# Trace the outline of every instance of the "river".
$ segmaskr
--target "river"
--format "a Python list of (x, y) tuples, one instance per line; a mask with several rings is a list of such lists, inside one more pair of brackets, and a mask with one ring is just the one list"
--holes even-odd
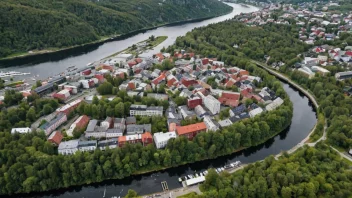
[[(161, 182), (166, 180), (170, 189), (181, 187), (178, 178), (185, 175), (210, 168), (222, 166), (231, 162), (239, 160), (243, 163), (249, 163), (261, 160), (268, 156), (277, 154), (284, 150), (288, 150), (293, 147), (306, 137), (317, 121), (315, 112), (309, 99), (289, 85), (284, 83), (283, 85), (293, 104), (294, 109), (292, 123), (287, 129), (265, 143), (228, 156), (220, 157), (216, 159), (204, 161), (165, 170), (153, 173), (136, 176), (132, 176), (121, 180), (110, 180), (96, 184), (73, 187), (67, 189), (48, 191), (50, 192), (28, 194), (26, 197), (49, 197), (74, 198), (78, 197), (93, 198), (102, 197), (106, 188), (106, 197), (119, 196), (123, 196), (127, 193), (128, 189), (133, 189), (140, 194), (148, 194), (161, 191)], [(183, 35), (194, 28), (223, 21), (229, 19), (242, 12), (251, 12), (258, 9), (251, 6), (247, 8), (236, 4), (228, 4), (235, 8), (230, 14), (199, 22), (189, 23), (173, 26), (166, 26), (135, 35), (128, 38), (99, 45), (92, 48), (68, 55), (64, 52), (56, 57), (47, 57), (51, 61), (43, 59), (34, 60), (27, 64), (13, 62), (9, 65), (1, 66), (12, 66), (3, 70), (15, 70), (21, 72), (31, 72), (31, 75), (39, 75), (41, 79), (61, 72), (66, 68), (72, 65), (79, 67), (83, 67), (88, 63), (101, 59), (123, 49), (135, 43), (146, 39), (152, 35), (158, 36), (167, 35), (168, 39), (148, 54), (158, 52), (163, 46), (167, 47), (173, 43), (177, 37)]]

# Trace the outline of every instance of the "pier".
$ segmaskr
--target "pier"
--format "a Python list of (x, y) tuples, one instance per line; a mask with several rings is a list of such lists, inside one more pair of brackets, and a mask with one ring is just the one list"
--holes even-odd
[(166, 181), (162, 181), (164, 182), (161, 182), (161, 184), (163, 191), (164, 192), (169, 190), (168, 186)]

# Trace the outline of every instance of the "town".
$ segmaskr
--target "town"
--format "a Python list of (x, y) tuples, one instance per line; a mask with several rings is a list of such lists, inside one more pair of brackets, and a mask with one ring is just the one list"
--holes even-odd
[[(128, 143), (131, 144), (140, 143), (144, 146), (155, 144), (156, 148), (161, 149), (166, 147), (168, 140), (180, 136), (184, 136), (191, 141), (199, 132), (215, 132), (240, 120), (254, 117), (266, 111), (274, 110), (282, 104), (283, 100), (267, 87), (260, 87), (262, 81), (260, 77), (250, 75), (248, 71), (235, 67), (225, 66), (223, 62), (208, 58), (202, 58), (198, 55), (181, 50), (173, 54), (165, 53), (159, 53), (149, 58), (134, 58), (132, 54), (121, 54), (95, 67), (91, 66), (70, 72), (65, 77), (58, 77), (45, 83), (31, 91), (22, 91), (24, 95), (36, 94), (42, 97), (50, 97), (58, 100), (65, 104), (46, 117), (42, 125), (30, 128), (13, 128), (11, 133), (27, 133), (33, 130), (43, 130), (49, 141), (58, 146), (58, 153), (65, 155), (73, 154), (78, 151), (93, 151), (98, 148), (102, 150), (121, 147)], [(98, 104), (99, 99), (116, 104), (113, 111), (103, 120), (94, 119), (95, 116), (80, 115), (76, 112), (80, 105)], [(118, 92), (124, 92), (130, 101), (127, 105), (121, 102)], [(164, 123), (150, 121), (149, 117), (159, 117)], [(150, 99), (152, 104), (147, 104)]]

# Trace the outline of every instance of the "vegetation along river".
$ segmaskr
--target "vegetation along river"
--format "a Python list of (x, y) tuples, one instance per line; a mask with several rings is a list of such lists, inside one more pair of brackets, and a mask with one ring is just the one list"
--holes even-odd
[[(127, 193), (128, 189), (134, 189), (140, 194), (148, 194), (162, 191), (160, 183), (166, 181), (170, 189), (181, 187), (178, 178), (185, 175), (213, 167), (219, 167), (232, 162), (239, 160), (243, 163), (249, 163), (264, 159), (266, 156), (277, 154), (284, 150), (288, 150), (304, 139), (316, 123), (316, 115), (312, 105), (304, 95), (288, 85), (284, 83), (284, 88), (293, 103), (294, 111), (291, 125), (283, 132), (261, 145), (247, 149), (231, 155), (217, 158), (218, 159), (204, 161), (169, 169), (162, 171), (137, 176), (133, 176), (120, 180), (111, 180), (96, 184), (75, 187), (41, 193), (29, 194), (25, 197), (60, 197), (64, 198), (79, 197), (102, 197), (106, 190), (106, 197), (119, 196), (123, 196)], [(198, 22), (188, 23), (178, 25), (161, 27), (118, 40), (85, 48), (75, 49), (75, 51), (55, 53), (55, 55), (40, 56), (35, 58), (30, 58), (26, 60), (16, 60), (0, 65), (7, 70), (15, 70), (21, 72), (30, 72), (34, 75), (40, 75), (40, 78), (45, 78), (61, 72), (71, 65), (75, 65), (78, 67), (85, 67), (87, 63), (95, 61), (110, 55), (140, 41), (147, 39), (150, 35), (160, 36), (167, 35), (168, 39), (144, 56), (160, 51), (162, 47), (170, 45), (174, 42), (177, 37), (183, 35), (194, 28), (226, 20), (242, 12), (251, 12), (258, 9), (254, 7), (245, 7), (235, 4), (228, 4), (234, 7), (233, 12), (226, 15)]]

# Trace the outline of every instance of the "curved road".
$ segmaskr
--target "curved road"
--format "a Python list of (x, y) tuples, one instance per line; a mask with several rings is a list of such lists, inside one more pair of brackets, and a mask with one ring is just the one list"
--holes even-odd
[[(317, 110), (319, 106), (319, 105), (315, 98), (310, 92), (299, 85), (284, 75), (270, 68), (265, 64), (257, 61), (252, 60), (253, 63), (269, 72), (271, 74), (288, 83), (296, 88), (305, 94), (311, 101), (314, 105)], [(314, 127), (305, 139), (304, 139), (294, 147), (286, 152), (290, 154), (294, 152), (305, 145), (307, 145), (311, 147), (314, 147), (318, 142), (326, 140), (327, 132), (326, 134), (327, 125), (325, 121), (325, 124), (322, 137), (320, 138), (316, 141), (312, 143), (306, 143), (310, 136), (314, 131), (316, 127), (316, 124)], [(337, 152), (342, 157), (352, 162), (352, 158), (344, 153), (341, 152), (332, 146), (330, 146), (333, 150)], [(283, 154), (281, 153), (277, 155), (274, 157), (277, 159)]]

